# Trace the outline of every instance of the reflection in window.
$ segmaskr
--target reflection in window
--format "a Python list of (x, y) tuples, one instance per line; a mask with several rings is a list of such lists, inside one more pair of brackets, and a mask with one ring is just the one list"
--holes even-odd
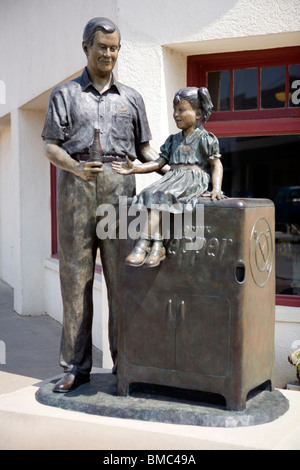
[(230, 70), (222, 70), (224, 71), (209, 72), (207, 77), (208, 89), (210, 93), (214, 107), (214, 111), (230, 111)]
[(300, 107), (300, 65), (290, 65), (289, 68), (289, 88), (290, 92), (289, 97), (289, 107)]
[(264, 109), (285, 107), (285, 66), (274, 66), (272, 67), (267, 67), (261, 68), (261, 108)]
[(300, 135), (271, 135), (269, 136), (243, 137), (233, 137), (219, 138), (224, 170), (223, 183), (222, 187), (225, 194), (230, 197), (242, 197), (265, 198), (273, 200), (275, 207), (276, 294), (300, 295), (300, 165), (299, 161), (300, 149)]
[(253, 68), (251, 69), (240, 69), (234, 70), (234, 110), (242, 110), (257, 109), (257, 68)]

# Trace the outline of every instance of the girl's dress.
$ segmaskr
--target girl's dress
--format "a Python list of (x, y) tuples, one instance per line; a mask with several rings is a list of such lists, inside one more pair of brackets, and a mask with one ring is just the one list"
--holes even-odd
[(138, 195), (133, 198), (132, 205), (140, 209), (148, 208), (149, 209), (156, 205), (155, 209), (173, 213), (180, 213), (194, 209), (197, 203), (198, 198), (207, 190), (210, 178), (207, 168), (209, 159), (220, 158), (218, 139), (213, 134), (208, 132), (201, 126), (198, 126), (186, 139), (182, 132), (169, 136), (165, 143), (161, 147), (160, 152), (160, 156), (166, 159), (171, 168), (161, 179), (146, 188)]

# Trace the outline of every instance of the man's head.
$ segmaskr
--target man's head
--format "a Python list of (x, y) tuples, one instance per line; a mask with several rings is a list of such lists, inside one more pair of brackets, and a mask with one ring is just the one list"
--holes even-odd
[(84, 29), (82, 46), (87, 58), (87, 67), (91, 77), (91, 79), (98, 77), (109, 77), (116, 63), (120, 47), (120, 33), (118, 28), (110, 19), (100, 17), (99, 18), (95, 18), (89, 21)]

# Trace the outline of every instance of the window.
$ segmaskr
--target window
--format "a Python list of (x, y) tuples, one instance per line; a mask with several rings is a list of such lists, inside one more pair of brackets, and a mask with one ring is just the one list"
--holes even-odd
[(188, 77), (187, 81), (189, 86), (206, 86), (210, 91), (214, 106), (214, 112), (210, 119), (208, 126), (214, 125), (214, 129), (217, 135), (231, 136), (234, 128), (235, 135), (299, 133), (300, 103), (300, 47), (291, 47), (270, 50), (217, 54), (188, 57)]
[(276, 279), (276, 304), (300, 306), (300, 47), (291, 47), (271, 50), (192, 56), (188, 58), (188, 86), (205, 86), (209, 89), (214, 105), (214, 112), (205, 127), (219, 137), (224, 169), (223, 190), (230, 197), (255, 197), (272, 199), (275, 205)]

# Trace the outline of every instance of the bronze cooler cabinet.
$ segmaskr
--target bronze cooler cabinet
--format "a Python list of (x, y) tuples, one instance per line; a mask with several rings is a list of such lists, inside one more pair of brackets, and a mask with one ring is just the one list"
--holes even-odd
[(171, 240), (167, 243), (167, 259), (157, 268), (133, 268), (124, 264), (125, 257), (130, 251), (133, 242), (129, 240), (123, 242), (121, 267), (117, 388), (117, 395), (126, 396), (129, 392), (129, 385), (133, 383), (146, 383), (219, 394), (225, 398), (227, 409), (237, 411), (245, 409), (248, 391), (267, 383), (269, 390), (273, 390), (275, 287), (274, 264), (274, 207), (271, 201), (264, 199), (228, 199), (214, 202), (204, 197), (204, 244), (200, 250), (185, 250), (185, 239)]

